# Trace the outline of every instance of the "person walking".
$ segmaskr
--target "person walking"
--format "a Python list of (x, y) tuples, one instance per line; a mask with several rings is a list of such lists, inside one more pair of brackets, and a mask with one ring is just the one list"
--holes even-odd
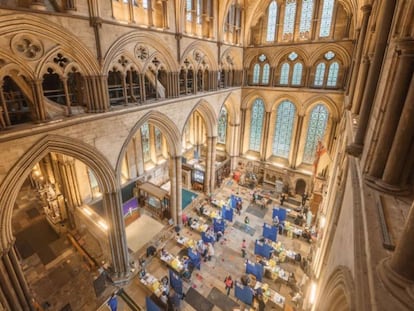
[(246, 241), (247, 240), (243, 239), (241, 247), (242, 257), (245, 258), (246, 256), (246, 247), (247, 249)]
[(228, 275), (225, 279), (224, 281), (226, 290), (227, 290), (227, 296), (229, 296), (230, 292), (230, 291), (233, 287), (233, 281), (230, 275)]

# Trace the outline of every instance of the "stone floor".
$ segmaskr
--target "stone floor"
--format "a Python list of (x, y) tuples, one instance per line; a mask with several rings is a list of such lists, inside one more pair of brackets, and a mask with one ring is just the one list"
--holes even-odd
[[(89, 268), (65, 237), (61, 237), (58, 241), (52, 243), (60, 245), (56, 251), (51, 245), (52, 251), (56, 253), (56, 258), (46, 265), (43, 264), (36, 253), (22, 261), (22, 267), (34, 296), (39, 303), (45, 305), (46, 301), (50, 306), (44, 310), (108, 310), (105, 301), (111, 294), (121, 288), (104, 282), (101, 295), (97, 298), (95, 293), (93, 284), (100, 274), (96, 269)], [(244, 238), (248, 243), (247, 259), (256, 260), (254, 253), (254, 241), (261, 236), (263, 223), (271, 223), (271, 208), (259, 213), (249, 208), (252, 190), (238, 186), (234, 181), (228, 179), (223, 182), (222, 188), (215, 191), (214, 198), (226, 200), (232, 193), (243, 197), (243, 209), (241, 215), (235, 215), (233, 222), (228, 224), (224, 237), (220, 242), (215, 244), (215, 255), (210, 261), (202, 262), (200, 270), (194, 270), (190, 282), (184, 282), (184, 293), (191, 287), (205, 297), (209, 297), (218, 290), (224, 294), (225, 290), (223, 281), (225, 276), (229, 274), (235, 279), (240, 279), (241, 275), (245, 273), (245, 259), (241, 255), (241, 243)], [(37, 218), (44, 218), (41, 208), (41, 203), (30, 195), (30, 190), (23, 187), (17, 205), (13, 226), (21, 230)], [(183, 249), (174, 239), (175, 233), (172, 227), (165, 224), (165, 228), (161, 233), (156, 235), (141, 249), (131, 254), (131, 261), (138, 262), (145, 254), (146, 247), (151, 244), (158, 248), (164, 246), (166, 250), (176, 255)], [(150, 295), (149, 290), (142, 285), (136, 276), (132, 276), (130, 282), (122, 288), (135, 303), (145, 309), (145, 297)], [(301, 310), (291, 303), (291, 298), (292, 289), (283, 283), (264, 278), (264, 282), (286, 298), (286, 305), (285, 310)], [(286, 236), (277, 236), (287, 248), (300, 252), (305, 258), (310, 250), (310, 245), (302, 239), (290, 238)], [(168, 274), (168, 269), (162, 261), (156, 257), (152, 257), (147, 263), (146, 270), (159, 279)], [(299, 283), (304, 273), (301, 267), (294, 263), (282, 263), (281, 267), (290, 272), (294, 272)], [(250, 227), (254, 230), (254, 234), (250, 236), (246, 231), (236, 228), (235, 223), (243, 223), (247, 214), (250, 220)], [(93, 238), (86, 235), (81, 238), (88, 244), (88, 250), (91, 254), (100, 252), (98, 244), (94, 245)], [(196, 240), (200, 240), (200, 234), (184, 226), (179, 234)], [(197, 216), (194, 207), (199, 202), (195, 202), (182, 211), (190, 216)], [(118, 310), (131, 310), (121, 297), (118, 297)], [(249, 309), (236, 299), (233, 289), (229, 296), (242, 310)], [(182, 299), (181, 310), (198, 310)], [(282, 310), (275, 305), (268, 303), (265, 310)], [(38, 213), (27, 209), (39, 206)], [(211, 310), (226, 310), (215, 306)], [(196, 199), (201, 201), (205, 198), (201, 195)], [(71, 309), (64, 309), (69, 304)]]

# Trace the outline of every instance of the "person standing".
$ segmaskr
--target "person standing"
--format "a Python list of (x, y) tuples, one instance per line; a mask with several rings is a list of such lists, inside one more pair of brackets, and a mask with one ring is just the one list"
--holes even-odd
[(230, 292), (230, 291), (233, 287), (233, 281), (230, 275), (228, 275), (225, 279), (224, 281), (226, 290), (227, 290), (227, 296), (229, 296)]
[(241, 247), (242, 257), (245, 258), (246, 254), (246, 250), (247, 244), (246, 246), (246, 241), (247, 240), (243, 239)]

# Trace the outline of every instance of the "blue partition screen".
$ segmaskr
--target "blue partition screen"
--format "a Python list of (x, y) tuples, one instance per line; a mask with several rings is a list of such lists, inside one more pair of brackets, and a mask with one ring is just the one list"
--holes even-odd
[(240, 282), (236, 282), (235, 287), (235, 297), (244, 303), (250, 305), (252, 305), (253, 301), (253, 293), (250, 287), (242, 285)]
[(188, 257), (189, 257), (191, 261), (195, 268), (196, 267), (199, 271), (201, 267), (201, 259), (200, 254), (196, 253), (198, 252), (193, 252), (191, 248), (188, 248)]
[(202, 241), (206, 243), (210, 243), (214, 244), (215, 242), (215, 237), (210, 235), (207, 235), (206, 232), (203, 232), (201, 233)]
[(232, 208), (228, 208), (228, 209), (224, 206), (222, 209), (222, 218), (231, 222), (233, 221), (233, 210)]
[(215, 218), (213, 221), (213, 224), (214, 232), (218, 233), (216, 232), (221, 231), (224, 235), (225, 225), (225, 221), (220, 219)]
[(286, 220), (287, 213), (287, 210), (283, 208), (279, 207), (277, 208), (273, 208), (272, 215), (272, 219), (277, 215), (279, 219), (280, 223), (281, 222)]
[(181, 295), (183, 292), (183, 285), (181, 277), (176, 273), (173, 270), (169, 269), (170, 283), (175, 292)]
[(151, 298), (147, 296), (146, 299), (146, 310), (149, 311), (162, 311), (162, 309), (160, 309), (157, 305)]
[(264, 237), (268, 239), (276, 242), (277, 240), (278, 227), (276, 226), (264, 223), (263, 228), (263, 237)]

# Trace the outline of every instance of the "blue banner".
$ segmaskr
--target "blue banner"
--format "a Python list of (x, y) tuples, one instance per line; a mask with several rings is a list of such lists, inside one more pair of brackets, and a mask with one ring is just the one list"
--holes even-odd
[(190, 248), (188, 248), (188, 256), (190, 259), (195, 268), (197, 268), (199, 271), (201, 267), (201, 257), (199, 253), (195, 252)]
[(151, 298), (147, 296), (146, 299), (146, 310), (149, 311), (161, 311), (163, 310), (159, 307), (158, 306)]
[(230, 198), (230, 203), (232, 208), (236, 208), (237, 204), (237, 202), (240, 202), (238, 201), (242, 202), (242, 198), (239, 197), (234, 195), (231, 195)]
[(203, 232), (201, 233), (202, 241), (206, 243), (210, 243), (214, 244), (215, 242), (215, 237), (210, 235), (207, 235), (206, 232)]
[(214, 220), (213, 218), (213, 224), (214, 232), (216, 232), (216, 234), (219, 230), (220, 231), (224, 234), (225, 226), (225, 222), (224, 220), (215, 218)]
[(250, 305), (252, 305), (253, 301), (253, 293), (252, 289), (248, 286), (245, 286), (239, 282), (236, 282), (235, 285), (235, 297), (244, 303)]
[(278, 227), (276, 226), (265, 223), (264, 222), (263, 229), (263, 237), (264, 237), (268, 239), (276, 242), (277, 241)]
[(226, 208), (225, 205), (222, 209), (222, 218), (231, 222), (233, 221), (233, 209), (231, 208)]
[(287, 213), (287, 210), (285, 208), (279, 207), (277, 208), (273, 208), (272, 215), (272, 219), (277, 215), (279, 219), (280, 223), (281, 222), (286, 220)]
[(249, 274), (253, 274), (256, 278), (256, 280), (261, 281), (262, 281), (264, 272), (263, 265), (259, 263), (255, 263), (248, 260), (246, 264), (246, 273)]
[(173, 270), (169, 269), (170, 284), (171, 286), (175, 291), (177, 293), (181, 295), (182, 295), (183, 291), (183, 285), (181, 277), (175, 272)]
[(270, 258), (272, 253), (274, 250), (272, 246), (264, 242), (262, 242), (258, 240), (256, 240), (255, 245), (254, 253), (268, 259)]

